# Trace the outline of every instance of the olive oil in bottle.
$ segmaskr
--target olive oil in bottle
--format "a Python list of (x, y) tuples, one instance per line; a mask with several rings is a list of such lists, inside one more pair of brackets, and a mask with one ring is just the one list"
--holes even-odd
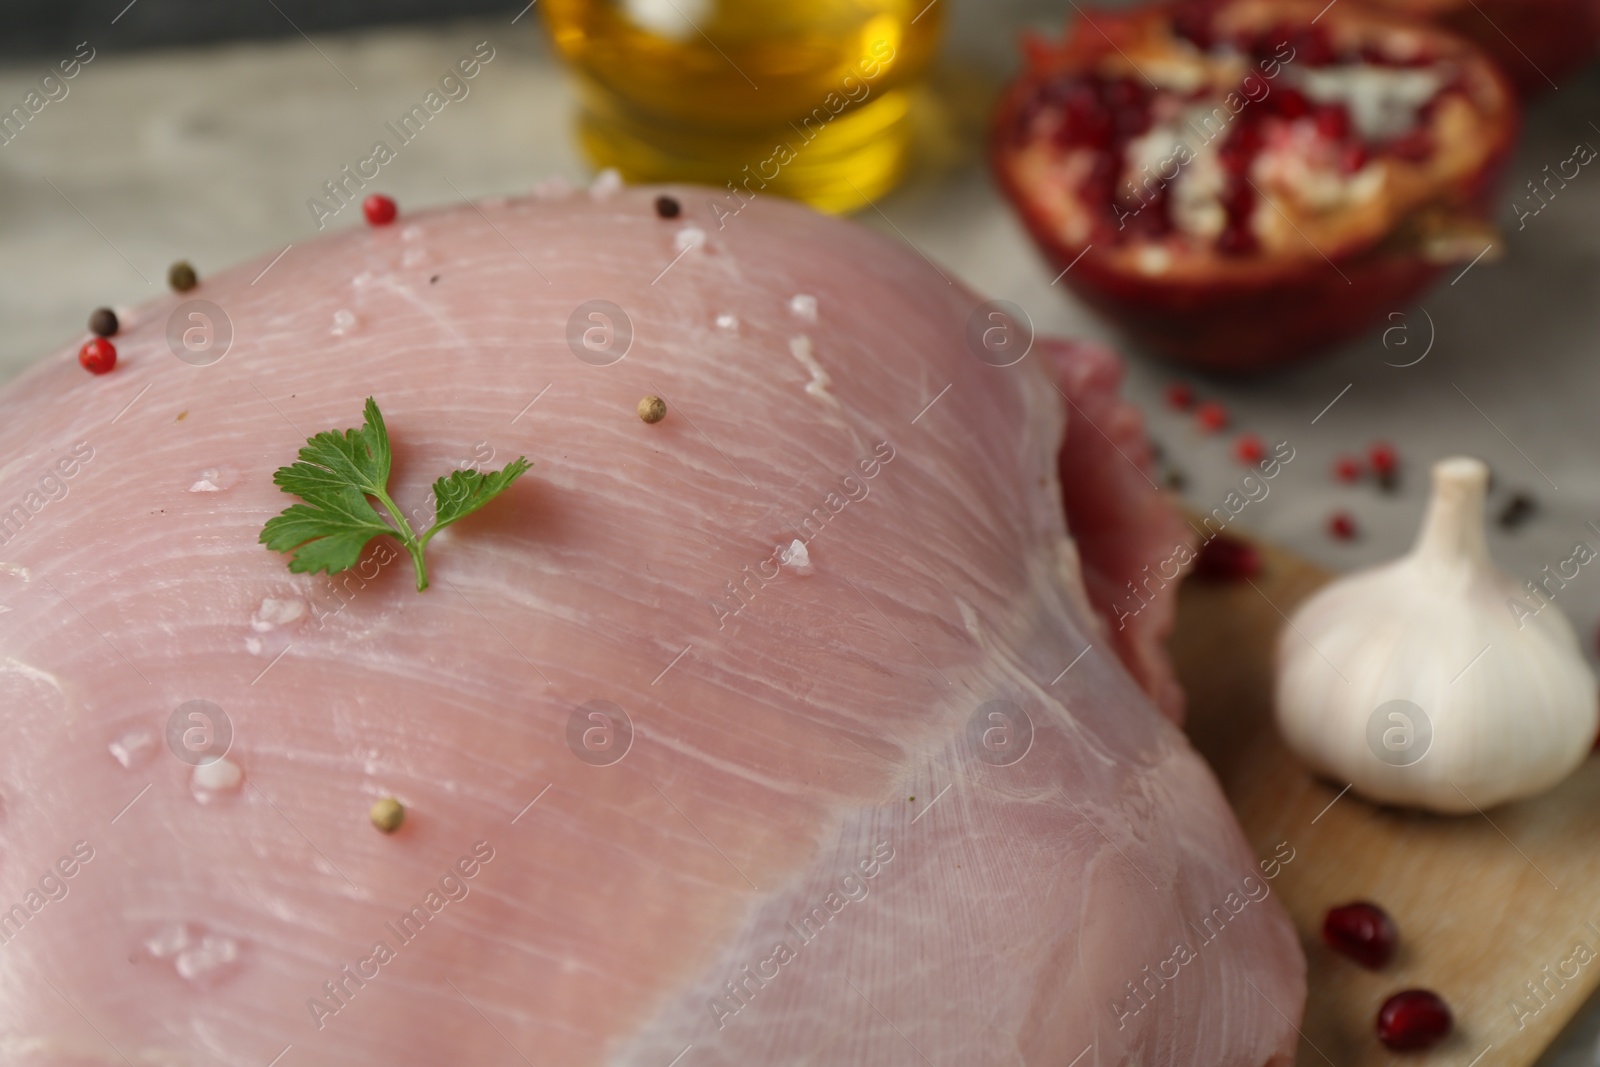
[(628, 181), (693, 181), (723, 188), (723, 210), (733, 213), (754, 194), (785, 194), (829, 211), (853, 211), (894, 186), (905, 171), (910, 148), (913, 98), (940, 35), (942, 0), (542, 0), (540, 6), (557, 47), (576, 72), (580, 97), (579, 136), (586, 154), (597, 167), (615, 167)]

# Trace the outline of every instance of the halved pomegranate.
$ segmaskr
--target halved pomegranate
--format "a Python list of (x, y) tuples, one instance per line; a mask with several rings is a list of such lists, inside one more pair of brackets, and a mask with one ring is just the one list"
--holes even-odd
[(1600, 7), (1591, 0), (1367, 0), (1378, 7), (1445, 26), (1473, 40), (1495, 57), (1520, 91), (1528, 95), (1550, 91), (1567, 76), (1594, 59), (1600, 48)]
[(1450, 263), (1473, 259), (1493, 242), (1488, 205), (1515, 141), (1519, 117), (1512, 88), (1486, 54), (1452, 33), (1349, 4), (1326, 5), (1324, 0), (1200, 0), (1119, 13), (1087, 12), (1060, 45), (1026, 42), (1026, 70), (1002, 97), (991, 144), (997, 179), (1041, 247), (1078, 295), (1157, 349), (1190, 364), (1213, 370), (1248, 370), (1283, 364), (1354, 335), (1412, 301)]

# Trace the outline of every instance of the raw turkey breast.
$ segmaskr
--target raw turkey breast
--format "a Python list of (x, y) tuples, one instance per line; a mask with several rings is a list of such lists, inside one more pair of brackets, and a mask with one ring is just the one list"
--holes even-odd
[[(0, 988), (0, 1061), (17, 1065), (610, 1067), (1288, 1065), (1304, 993), (1301, 950), (1270, 885), (1281, 859), (1251, 855), (1210, 773), (1173, 724), (1181, 702), (1157, 643), (1171, 619), (1165, 596), (1119, 626), (1094, 613), (1188, 536), (1144, 475), (1145, 444), (1108, 352), (1046, 341), (1009, 368), (978, 359), (966, 338), (978, 299), (910, 250), (855, 225), (763, 198), (717, 228), (700, 190), (678, 189), (683, 217), (657, 218), (654, 189), (539, 196), (426, 212), (300, 244), (124, 313), (116, 370), (93, 377), (62, 351), (0, 393), (0, 715)], [(500, 498), (432, 541), (423, 594), (404, 554), (382, 540), (346, 575), (297, 575), (257, 541), (264, 522), (293, 502), (271, 479), (313, 432), (359, 425), (366, 396), (380, 404), (395, 449), (394, 500), (426, 519), (431, 481), (457, 467), (496, 469), (525, 454), (536, 466)], [(368, 806), (392, 794), (408, 811), (397, 834), (374, 829)], [(666, 399), (666, 419), (647, 425), (635, 407), (648, 394)]]

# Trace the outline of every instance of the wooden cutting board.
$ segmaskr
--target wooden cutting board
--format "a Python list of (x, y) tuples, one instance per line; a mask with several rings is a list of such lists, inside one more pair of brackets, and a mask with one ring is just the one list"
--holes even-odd
[[(1272, 657), (1284, 617), (1332, 575), (1290, 554), (1262, 546), (1267, 568), (1252, 584), (1188, 582), (1182, 588), (1172, 648), (1190, 702), (1187, 732), (1216, 772), (1256, 854), (1267, 859), (1281, 841), (1294, 849), (1294, 859), (1270, 885), (1294, 920), (1307, 956), (1309, 992), (1297, 1063), (1303, 1067), (1405, 1064), (1411, 1067), (1522, 1067), (1533, 1063), (1600, 983), (1600, 758), (1591, 758), (1569, 781), (1541, 798), (1466, 816), (1433, 816), (1370, 804), (1338, 784), (1314, 779), (1282, 744), (1271, 717)], [(1382, 905), (1398, 923), (1402, 945), (1385, 971), (1369, 972), (1322, 946), (1319, 927), (1327, 907), (1365, 898)], [(1394, 991), (1420, 986), (1440, 992), (1454, 1011), (1457, 1029), (1447, 1041), (1428, 1053), (1396, 1055), (1376, 1041), (1374, 1023), (1381, 1002)]]

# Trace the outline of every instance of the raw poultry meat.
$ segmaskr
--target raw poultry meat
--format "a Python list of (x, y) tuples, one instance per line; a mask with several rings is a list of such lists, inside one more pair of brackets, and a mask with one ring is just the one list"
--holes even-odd
[[(1236, 1065), (1289, 1064), (1304, 993), (1302, 955), (1269, 881), (1286, 855), (1252, 856), (1207, 768), (1134, 678), (1177, 718), (1181, 701), (1158, 646), (1171, 614), (1169, 587), (1121, 631), (1093, 612), (1188, 536), (1143, 473), (1145, 443), (1108, 352), (1048, 341), (1008, 368), (980, 360), (965, 339), (979, 299), (911, 251), (857, 226), (764, 198), (717, 226), (701, 191), (681, 188), (682, 217), (657, 218), (653, 190), (600, 188), (423, 212), (302, 244), (122, 313), (116, 370), (92, 377), (63, 350), (0, 394), (0, 702), (9, 741), (0, 752), (0, 1062), (35, 1065), (628, 1065)], [(431, 543), (427, 592), (386, 541), (344, 576), (297, 575), (257, 541), (264, 522), (292, 502), (271, 480), (312, 432), (357, 425), (369, 394), (388, 418), (399, 506), (427, 514), (429, 483), (453, 467), (496, 468), (524, 453), (536, 466), (504, 495)], [(409, 813), (393, 836), (368, 823), (368, 805), (393, 794)], [(664, 397), (668, 415), (652, 426), (634, 414), (644, 395)]]

